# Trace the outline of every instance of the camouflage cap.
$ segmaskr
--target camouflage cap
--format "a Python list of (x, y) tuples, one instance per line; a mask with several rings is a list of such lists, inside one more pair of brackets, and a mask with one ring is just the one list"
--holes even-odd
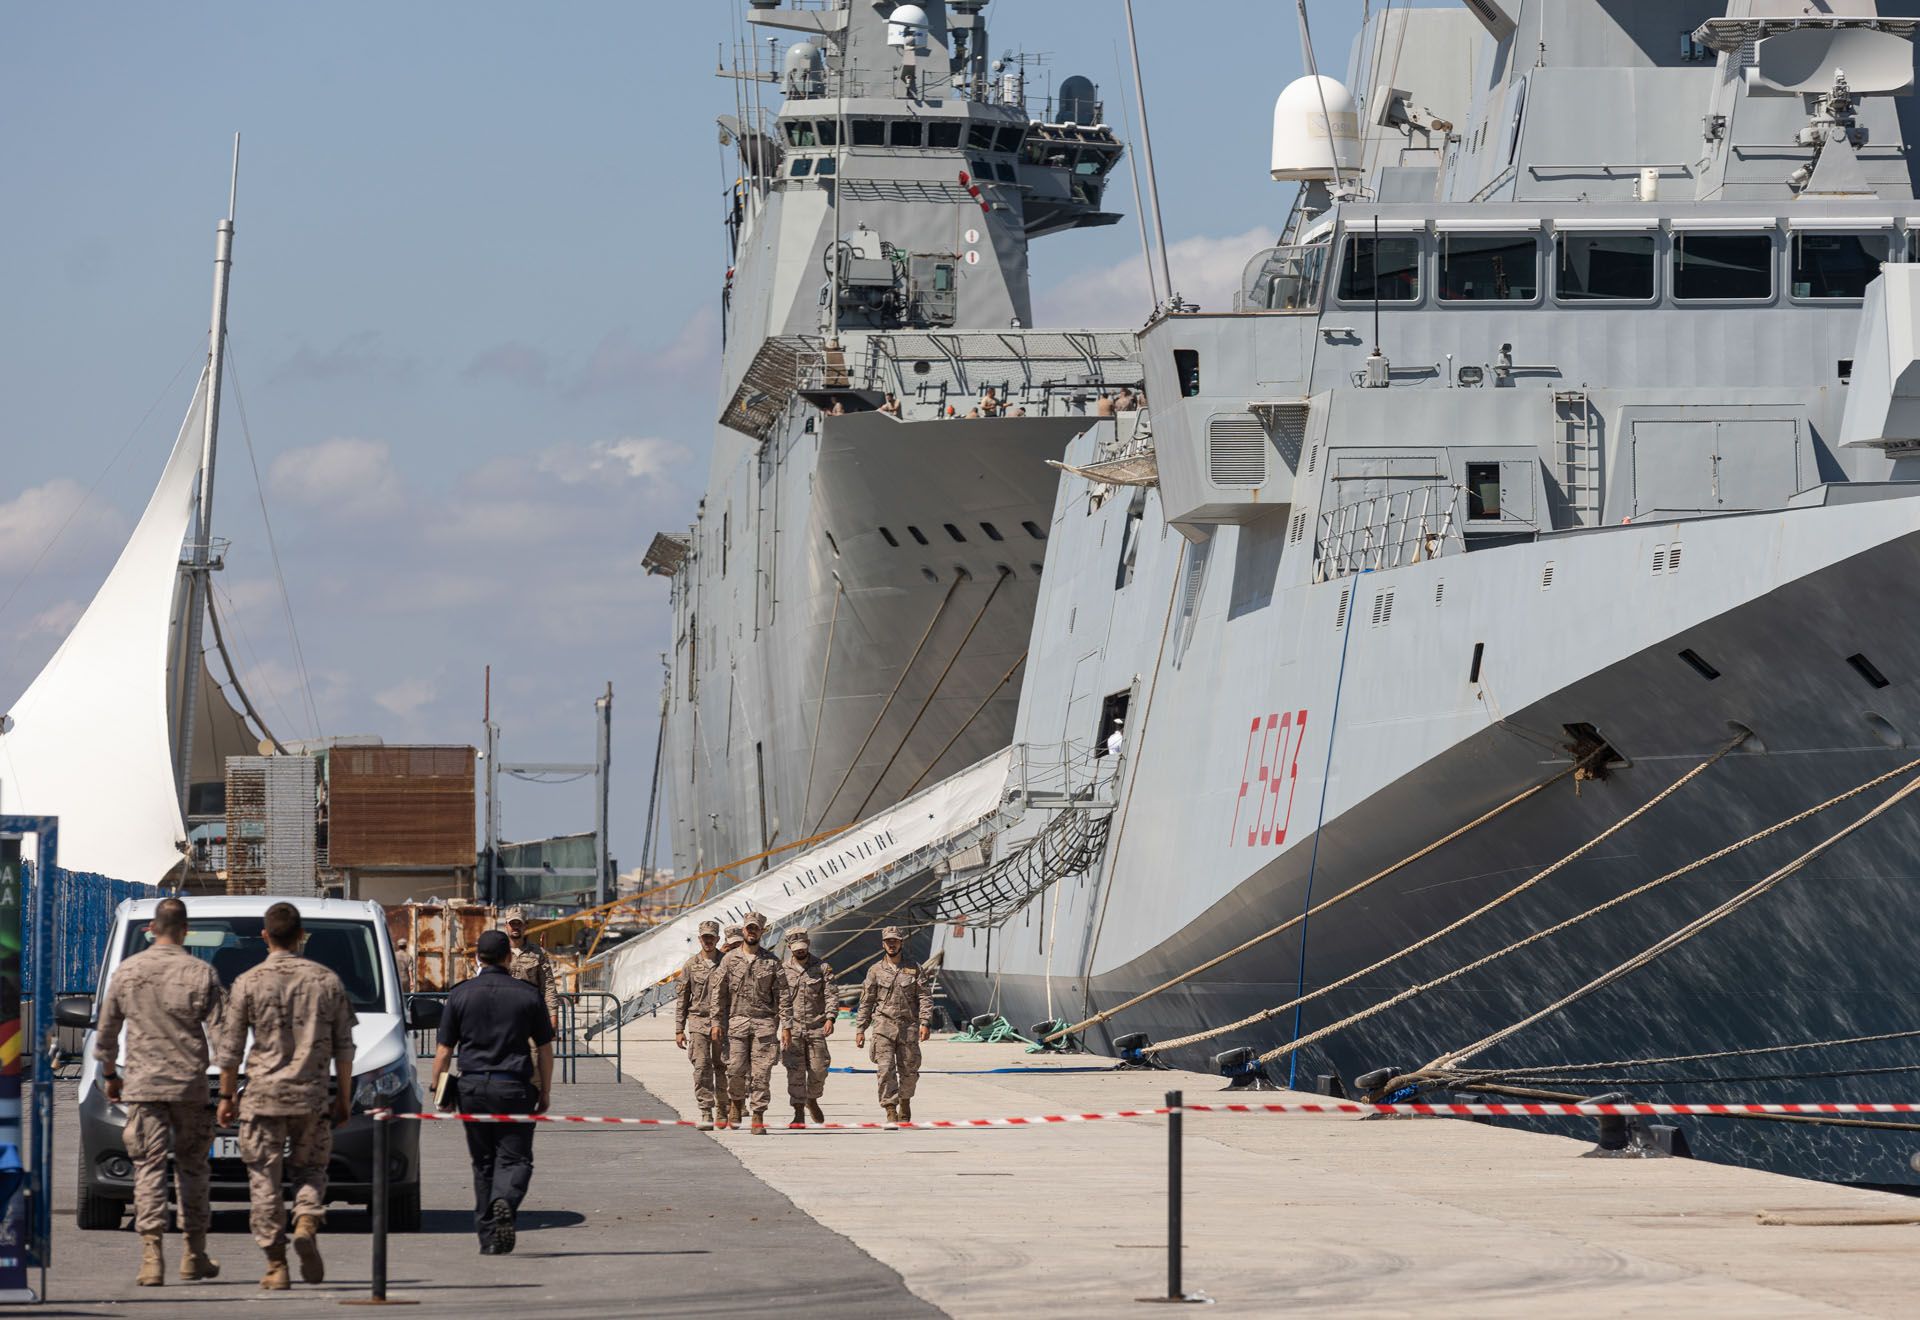
[(721, 932), (720, 924), (715, 920), (710, 919), (699, 922), (698, 933), (702, 936), (710, 934), (718, 937)]
[(757, 927), (765, 931), (769, 924), (768, 919), (762, 914), (756, 911), (746, 914), (742, 923), (743, 927)]
[(899, 940), (904, 941), (905, 935), (900, 927), (889, 925), (883, 929), (881, 937), (883, 941), (888, 940)]
[(797, 929), (786, 932), (785, 941), (790, 945), (806, 946), (810, 944), (809, 932), (804, 929)]
[(744, 935), (743, 928), (738, 924), (732, 924), (725, 927), (724, 938), (726, 942), (737, 942), (743, 939)]
[(502, 926), (518, 921), (524, 924), (528, 918), (524, 907), (515, 905), (507, 908), (500, 912), (499, 921)]

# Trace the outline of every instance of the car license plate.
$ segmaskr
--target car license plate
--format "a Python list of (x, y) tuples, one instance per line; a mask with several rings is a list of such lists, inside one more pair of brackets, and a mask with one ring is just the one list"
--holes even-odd
[(211, 1158), (237, 1160), (242, 1157), (237, 1136), (220, 1135), (215, 1137), (211, 1151)]

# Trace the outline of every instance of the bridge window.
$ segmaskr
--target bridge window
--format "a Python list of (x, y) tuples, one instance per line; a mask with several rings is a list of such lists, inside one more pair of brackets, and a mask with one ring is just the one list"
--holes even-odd
[(1472, 235), (1451, 233), (1440, 236), (1439, 295), (1443, 301), (1533, 301), (1538, 295), (1537, 262), (1537, 240), (1529, 235)]
[(967, 145), (970, 150), (992, 150), (994, 145), (995, 131), (993, 124), (975, 123), (969, 126), (967, 141)]
[(1017, 181), (1017, 171), (1012, 164), (1005, 162), (1000, 162), (997, 167), (997, 174), (999, 179), (1004, 182), (1012, 183)]
[(839, 139), (839, 120), (824, 120), (817, 123), (817, 130), (819, 145), (826, 147), (833, 147), (838, 145)]
[(1011, 154), (1019, 152), (1025, 133), (1024, 127), (1017, 125), (1004, 126), (998, 130), (996, 145), (999, 151)]
[(1772, 233), (1684, 233), (1674, 235), (1673, 276), (1673, 295), (1676, 301), (1765, 301), (1774, 295), (1774, 243)]
[(1792, 262), (1791, 293), (1795, 299), (1822, 300), (1846, 300), (1863, 298), (1867, 284), (1879, 273), (1880, 266), (1890, 258), (1891, 236), (1885, 233), (1857, 234), (1796, 231), (1792, 236)]
[(891, 144), (896, 147), (920, 147), (923, 142), (923, 127), (919, 120), (900, 120), (893, 123), (891, 127)]
[(1644, 233), (1562, 233), (1557, 236), (1556, 296), (1563, 301), (1649, 301), (1654, 297), (1656, 236)]
[(886, 142), (886, 121), (878, 120), (856, 119), (851, 121), (852, 144), (856, 146), (884, 146)]
[(815, 124), (811, 121), (789, 121), (785, 126), (785, 134), (790, 145), (802, 148), (817, 146)]
[(960, 145), (962, 125), (959, 121), (934, 121), (926, 125), (926, 146), (933, 148), (957, 149)]
[(1419, 299), (1419, 276), (1420, 238), (1412, 235), (1379, 235), (1350, 233), (1347, 237), (1343, 267), (1339, 285), (1339, 296), (1346, 301), (1413, 302)]
[(803, 156), (793, 158), (790, 163), (789, 172), (791, 177), (804, 177), (810, 174), (814, 163), (813, 158)]
[(832, 156), (819, 157), (814, 168), (815, 177), (837, 174), (837, 162)]

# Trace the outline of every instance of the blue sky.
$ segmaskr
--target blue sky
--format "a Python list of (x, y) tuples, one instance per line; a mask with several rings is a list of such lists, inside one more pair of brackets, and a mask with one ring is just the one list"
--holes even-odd
[[(704, 482), (714, 405), (724, 168), (712, 119), (732, 107), (732, 89), (711, 75), (735, 0), (269, 5), (250, 3), (104, 4), (11, 5), (0, 22), (0, 166), (6, 314), (0, 320), (0, 710), (26, 686), (99, 583), (159, 473), (204, 351), (215, 222), (225, 209), (230, 134), (244, 133), (230, 329), (236, 395), (227, 393), (216, 532), (235, 541), (223, 579), (245, 679), (281, 737), (313, 734), (269, 557), (244, 434), (250, 434), (324, 733), (377, 732), (391, 741), (478, 741), (482, 666), (491, 663), (505, 755), (531, 761), (590, 757), (593, 699), (606, 679), (616, 684), (615, 854), (629, 867), (640, 855), (667, 616), (664, 584), (638, 571), (652, 532), (685, 526)], [(1265, 171), (1272, 98), (1301, 68), (1292, 5), (1136, 0), (1165, 217), (1178, 285), (1205, 304), (1217, 302), (1291, 198)], [(1146, 309), (1136, 228), (1044, 239), (1032, 255), (1040, 323), (1137, 324)], [(1094, 77), (1119, 125), (1125, 40), (1119, 0), (997, 0), (992, 47), (1048, 53), (1053, 83), (1076, 71)], [(509, 838), (589, 827), (592, 803), (583, 789), (517, 787), (502, 808)], [(1360, 5), (1320, 0), (1312, 6), (1322, 67), (1343, 68)]]

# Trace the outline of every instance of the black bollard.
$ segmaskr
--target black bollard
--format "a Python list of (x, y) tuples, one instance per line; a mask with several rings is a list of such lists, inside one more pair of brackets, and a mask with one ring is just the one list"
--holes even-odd
[(1166, 1102), (1169, 1109), (1168, 1222), (1169, 1229), (1168, 1286), (1168, 1299), (1173, 1302), (1183, 1298), (1181, 1273), (1182, 1201), (1182, 1091), (1167, 1092)]
[(1165, 1094), (1168, 1119), (1168, 1275), (1167, 1290), (1165, 1295), (1136, 1299), (1148, 1303), (1207, 1303), (1212, 1300), (1202, 1293), (1188, 1294), (1183, 1291), (1182, 1266), (1182, 1200), (1183, 1164), (1182, 1157), (1183, 1091), (1170, 1091)]
[(369, 1208), (371, 1244), (371, 1290), (369, 1298), (342, 1301), (341, 1305), (413, 1305), (412, 1301), (393, 1301), (387, 1297), (388, 1248), (388, 1204), (390, 1188), (390, 1125), (393, 1120), (391, 1111), (378, 1110), (368, 1113), (373, 1123), (372, 1144), (372, 1190)]

